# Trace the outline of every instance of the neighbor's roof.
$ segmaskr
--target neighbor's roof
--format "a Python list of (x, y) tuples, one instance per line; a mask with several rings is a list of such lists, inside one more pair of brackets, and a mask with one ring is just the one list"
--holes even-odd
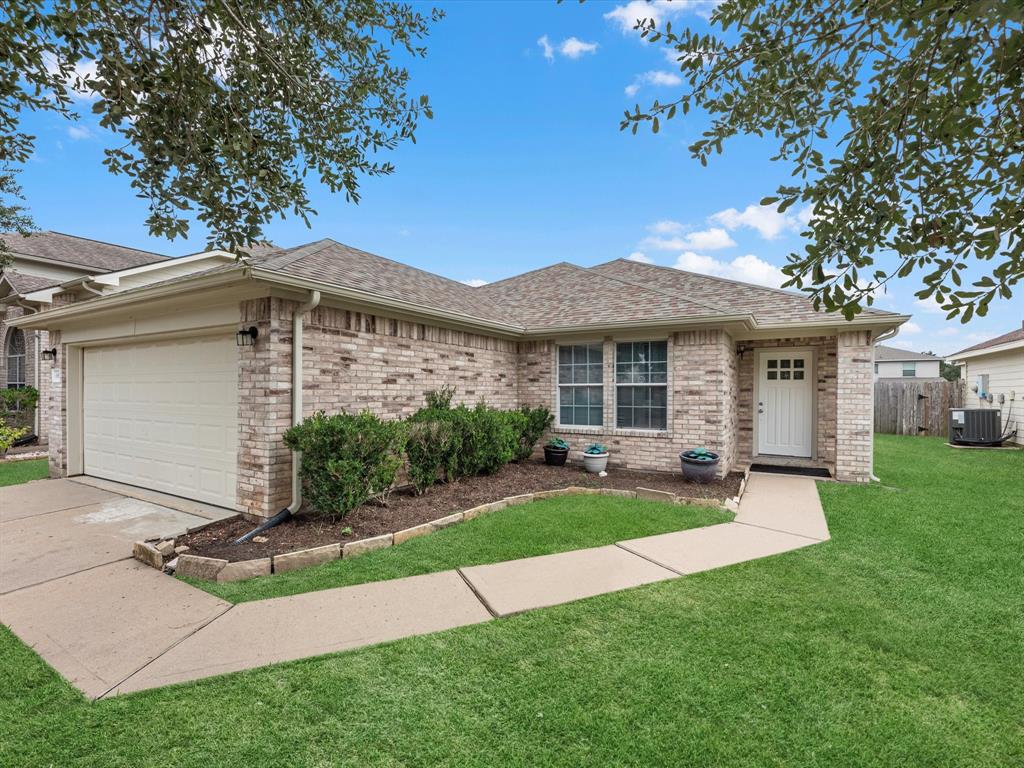
[(1018, 341), (1024, 341), (1024, 323), (1022, 327), (1004, 334), (959, 351), (949, 356), (951, 359), (967, 353), (971, 353)]
[(875, 361), (878, 362), (893, 361), (891, 362), (930, 360), (938, 361), (942, 358), (931, 354), (915, 352), (908, 350), (882, 345), (875, 345)]
[(101, 272), (106, 272), (135, 267), (168, 259), (168, 256), (90, 239), (51, 231), (41, 231), (26, 236), (16, 233), (0, 233), (8, 248), (14, 253), (92, 269)]
[(13, 269), (7, 268), (2, 271), (2, 276), (13, 288), (20, 295), (24, 295), (31, 292), (58, 285), (61, 281), (58, 279), (33, 275), (25, 274)]

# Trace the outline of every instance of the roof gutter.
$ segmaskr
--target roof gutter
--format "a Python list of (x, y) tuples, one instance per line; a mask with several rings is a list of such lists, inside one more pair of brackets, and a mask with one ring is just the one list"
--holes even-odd
[(146, 303), (182, 292), (182, 286), (187, 285), (189, 289), (218, 287), (236, 282), (246, 277), (246, 267), (240, 267), (236, 270), (206, 277), (199, 277), (189, 281), (182, 281), (167, 285), (158, 285), (151, 288), (142, 288), (122, 293), (104, 294), (88, 301), (78, 302), (39, 312), (31, 317), (25, 316), (8, 321), (9, 325), (25, 328), (46, 330), (57, 325), (62, 321), (76, 318), (81, 315), (110, 311), (142, 303)]
[(548, 337), (561, 335), (621, 330), (625, 329), (672, 328), (700, 327), (739, 322), (743, 323), (749, 328), (756, 328), (753, 316), (749, 314), (723, 314), (681, 318), (668, 318), (639, 321), (623, 321), (615, 323), (591, 323), (553, 327), (529, 328), (521, 333), (526, 337)]
[(449, 323), (454, 321), (480, 329), (511, 335), (521, 335), (525, 331), (524, 327), (485, 319), (463, 313), (436, 309), (411, 302), (382, 296), (371, 292), (288, 275), (275, 271), (252, 268), (251, 275), (253, 279), (306, 290), (317, 290), (331, 296), (400, 311), (422, 317), (429, 317)]

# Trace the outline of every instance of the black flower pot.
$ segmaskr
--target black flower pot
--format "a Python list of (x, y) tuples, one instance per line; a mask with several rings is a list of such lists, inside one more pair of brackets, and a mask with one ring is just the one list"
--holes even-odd
[(717, 477), (718, 467), (720, 460), (719, 454), (708, 452), (702, 456), (695, 455), (691, 450), (680, 453), (681, 467), (684, 477), (688, 482), (707, 483), (714, 481)]
[(544, 449), (545, 464), (553, 466), (564, 466), (567, 460), (569, 448), (562, 449), (545, 446)]

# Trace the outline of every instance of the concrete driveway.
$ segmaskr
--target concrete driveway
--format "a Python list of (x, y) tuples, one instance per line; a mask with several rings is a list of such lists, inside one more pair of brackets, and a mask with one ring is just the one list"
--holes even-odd
[[(225, 603), (131, 560), (132, 543), (138, 539), (175, 534), (213, 519), (228, 516), (230, 511), (133, 489), (116, 492), (117, 484), (63, 479), (38, 481), (0, 489), (0, 619), (74, 684), (91, 696), (99, 696), (230, 607)], [(159, 616), (174, 617), (172, 622), (158, 621)], [(155, 622), (139, 621), (148, 614)]]

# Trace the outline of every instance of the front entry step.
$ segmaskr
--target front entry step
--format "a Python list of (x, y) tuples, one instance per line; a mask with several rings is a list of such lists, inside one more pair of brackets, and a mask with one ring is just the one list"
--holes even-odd
[(833, 476), (827, 469), (823, 468), (790, 466), (755, 463), (750, 466), (750, 471), (771, 474), (791, 475), (807, 477), (824, 478), (829, 479)]

